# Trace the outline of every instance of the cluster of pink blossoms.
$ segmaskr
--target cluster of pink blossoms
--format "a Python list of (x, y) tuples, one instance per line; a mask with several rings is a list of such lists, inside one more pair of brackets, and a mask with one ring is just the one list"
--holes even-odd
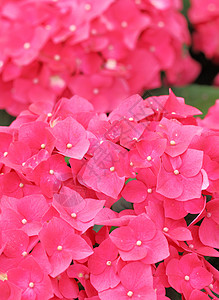
[(214, 293), (219, 293), (219, 273), (204, 257), (219, 257), (219, 252), (214, 248), (219, 248), (219, 130), (218, 123), (219, 99), (203, 121), (192, 117), (201, 113), (198, 109), (185, 104), (184, 99), (177, 97), (170, 91), (170, 96), (149, 97), (145, 101), (137, 94), (125, 100), (107, 116), (105, 113), (96, 113), (89, 101), (75, 95), (72, 99), (62, 98), (52, 110), (34, 105), (19, 115), (10, 127), (0, 127), (0, 290), (1, 300), (38, 300), (57, 299), (70, 300), (74, 299), (107, 300), (141, 299), (160, 300), (169, 299), (165, 294), (165, 288), (173, 287), (186, 300), (203, 300), (216, 299)]
[[(212, 59), (216, 64), (219, 64), (219, 33), (218, 35), (219, 27), (219, 0), (191, 0), (191, 7), (189, 11), (189, 18), (195, 30), (193, 35), (194, 51), (202, 51), (208, 59)], [(219, 73), (214, 81), (215, 85), (219, 85)]]
[(181, 0), (73, 0), (18, 0), (2, 0), (0, 4), (0, 101), (0, 109), (6, 109), (11, 115), (17, 115), (30, 105), (42, 99), (53, 104), (61, 97), (70, 97), (75, 94), (90, 100), (97, 111), (109, 112), (118, 105), (121, 100), (135, 93), (141, 93), (145, 89), (151, 89), (161, 86), (160, 71), (166, 71), (166, 81), (170, 84), (182, 85), (193, 81), (198, 74), (200, 69), (199, 65), (189, 55), (183, 46), (190, 44), (190, 37), (185, 18), (179, 11), (182, 5)]

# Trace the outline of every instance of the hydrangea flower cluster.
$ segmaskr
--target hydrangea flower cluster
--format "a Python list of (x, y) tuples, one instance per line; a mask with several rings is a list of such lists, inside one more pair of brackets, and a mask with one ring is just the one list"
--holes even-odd
[(191, 22), (195, 30), (193, 35), (194, 43), (194, 49), (200, 51), (201, 51), (205, 54), (207, 58), (212, 59), (217, 63), (219, 63), (219, 40), (218, 36), (219, 20), (219, 0), (191, 0), (191, 6), (188, 13)]
[[(191, 0), (191, 6), (188, 14), (190, 21), (192, 24), (194, 29), (193, 38), (193, 42), (194, 50), (203, 52), (207, 58), (213, 60), (214, 63), (219, 64), (219, 37), (218, 33), (219, 27), (219, 0)], [(214, 84), (219, 87), (219, 73), (214, 80)]]
[(183, 46), (190, 44), (190, 37), (185, 18), (179, 12), (181, 5), (181, 0), (108, 0), (101, 1), (95, 0), (43, 0), (39, 1), (31, 0), (10, 1), (4, 0), (0, 2), (0, 94), (0, 109), (6, 109), (11, 115), (17, 115), (25, 109), (32, 103), (43, 100), (53, 104), (62, 96), (67, 97), (77, 94), (91, 101), (97, 111), (111, 112), (121, 100), (135, 93), (141, 93), (145, 89), (151, 89), (161, 86), (160, 71), (166, 71), (166, 80), (171, 84), (181, 85), (193, 81), (199, 72), (199, 66), (189, 55)]
[(144, 101), (138, 94), (128, 98), (109, 114), (95, 112), (90, 102), (78, 96), (74, 96), (70, 99), (62, 98), (52, 110), (34, 105), (19, 115), (10, 127), (0, 127), (0, 254), (0, 294), (2, 300), (21, 300), (73, 299), (108, 300), (139, 299), (162, 300), (169, 299), (165, 294), (165, 288), (173, 287), (186, 300), (215, 299), (214, 293), (219, 293), (219, 272), (206, 260), (205, 256), (219, 257), (219, 252), (214, 248), (219, 248), (219, 135), (218, 118), (219, 100), (203, 121), (192, 117), (201, 113), (198, 109), (185, 104), (184, 99), (177, 97), (171, 91), (168, 96), (150, 97)]

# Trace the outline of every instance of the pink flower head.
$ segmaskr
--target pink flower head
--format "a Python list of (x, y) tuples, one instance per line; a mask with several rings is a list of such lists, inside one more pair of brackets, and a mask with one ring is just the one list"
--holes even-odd
[(121, 258), (125, 261), (139, 260), (144, 259), (144, 263), (149, 263), (151, 264), (159, 261), (165, 258), (169, 255), (169, 251), (168, 246), (166, 239), (162, 233), (156, 229), (155, 224), (145, 215), (147, 214), (142, 214), (135, 218), (129, 222), (128, 226), (122, 226), (116, 229), (110, 234), (110, 238), (114, 244), (115, 244), (119, 251)]
[(57, 123), (52, 129), (52, 134), (56, 137), (56, 141), (55, 145), (59, 152), (64, 155), (73, 158), (78, 159), (82, 159), (89, 147), (89, 142), (87, 138), (86, 130), (75, 120), (71, 117), (69, 117), (64, 120)]
[(90, 281), (90, 273), (88, 267), (87, 267), (83, 264), (78, 264), (74, 263), (72, 266), (71, 264), (67, 270), (67, 273), (70, 279), (71, 278), (76, 278), (83, 286), (85, 290), (88, 297), (92, 297), (93, 295), (97, 295), (97, 291), (96, 290), (93, 286)]
[(183, 293), (186, 298), (188, 298), (194, 289), (200, 290), (209, 285), (212, 281), (212, 274), (206, 270), (203, 264), (199, 259), (197, 255), (193, 254), (188, 254), (183, 256), (180, 260), (176, 259), (172, 259), (168, 262), (166, 272), (167, 272), (168, 280), (172, 287), (178, 291), (179, 293)]
[[(36, 59), (38, 55), (40, 50), (46, 42), (48, 38), (48, 31), (44, 28), (40, 26), (38, 27), (28, 26), (21, 23), (11, 23), (14, 25), (10, 28), (11, 30), (11, 35), (8, 41), (8, 50), (7, 48), (8, 56), (9, 54), (17, 65), (26, 65), (30, 63), (35, 59)], [(25, 31), (27, 33), (24, 35), (21, 33)]]
[(21, 300), (21, 289), (12, 283), (7, 280), (3, 280), (5, 281), (0, 281), (0, 293), (2, 300)]
[(105, 300), (112, 299), (124, 300), (127, 299), (138, 299), (140, 298), (145, 299), (149, 299), (153, 300), (157, 299), (155, 292), (153, 288), (153, 281), (152, 276), (151, 267), (140, 262), (131, 262), (123, 267), (120, 273), (121, 284), (116, 287), (112, 289), (109, 289), (99, 293), (101, 299)]
[(185, 118), (185, 117), (197, 115), (202, 114), (201, 111), (196, 108), (186, 104), (183, 98), (176, 97), (172, 91), (170, 89), (170, 93), (163, 108), (165, 113), (169, 115), (170, 114), (175, 117), (181, 117)]
[(165, 235), (169, 238), (176, 242), (177, 241), (183, 241), (192, 240), (192, 236), (191, 232), (187, 228), (186, 222), (184, 219), (178, 220), (174, 220), (169, 218), (165, 218), (164, 213), (163, 207), (161, 203), (157, 203), (150, 201), (146, 207), (147, 214), (160, 230), (162, 230)]
[(171, 156), (163, 155), (162, 162), (158, 176), (157, 188), (157, 192), (168, 198), (174, 198), (180, 201), (184, 201), (201, 197), (202, 186), (203, 180), (201, 171), (203, 160), (203, 152), (198, 150), (188, 149), (185, 153), (180, 156), (172, 158)]
[(8, 271), (8, 280), (15, 285), (21, 289), (22, 289), (22, 299), (33, 299), (40, 300), (40, 299), (44, 300), (48, 299), (53, 296), (52, 287), (51, 282), (48, 276), (40, 267), (36, 262), (33, 257), (30, 256), (24, 260), (16, 267)]
[(190, 226), (189, 229), (191, 231), (192, 235), (192, 240), (186, 241), (186, 245), (185, 243), (180, 243), (180, 246), (188, 252), (194, 252), (200, 255), (216, 257), (219, 257), (219, 254), (217, 250), (211, 247), (207, 246), (204, 245), (201, 241), (199, 237), (199, 226)]
[(20, 199), (8, 198), (7, 201), (7, 206), (2, 208), (1, 220), (2, 220), (4, 229), (21, 229), (30, 236), (33, 236), (38, 234), (42, 226), (42, 217), (46, 212), (49, 208), (45, 198), (39, 194), (35, 194), (37, 195), (31, 194), (33, 195), (26, 196)]
[(74, 229), (67, 223), (63, 220), (54, 217), (48, 224), (45, 224), (39, 234), (39, 237), (42, 244), (46, 251), (53, 269), (52, 273), (50, 274), (53, 278), (60, 274), (67, 269), (70, 264), (72, 260), (80, 260), (86, 258), (92, 254), (93, 252), (89, 245), (85, 241), (83, 238), (76, 234)]
[(12, 172), (4, 174), (4, 172), (0, 178), (1, 184), (0, 189), (2, 189), (3, 196), (4, 195), (6, 195), (10, 197), (21, 198), (32, 193), (36, 194), (40, 192), (39, 188), (36, 186), (27, 181), (22, 175), (23, 174), (19, 174), (14, 171), (12, 171)]
[(3, 132), (0, 132), (0, 160), (8, 154), (8, 150), (10, 143), (11, 145), (12, 139), (13, 138), (11, 134)]
[[(26, 233), (19, 229), (14, 229), (12, 230), (5, 230), (3, 236), (3, 240), (5, 243), (4, 251), (4, 255), (8, 258), (13, 258), (16, 265), (16, 261), (17, 262), (15, 258), (17, 258), (18, 262), (24, 258), (31, 250), (33, 246), (37, 241), (36, 238), (30, 239)], [(2, 255), (1, 259), (4, 260), (4, 258)], [(8, 269), (10, 265), (7, 265)]]
[(150, 22), (149, 18), (145, 15), (141, 14), (132, 1), (128, 0), (125, 4), (120, 0), (112, 5), (111, 10), (107, 11), (104, 17), (107, 26), (111, 29), (120, 30), (123, 36), (124, 41), (127, 47), (134, 48), (137, 38), (143, 30), (148, 26)]
[(53, 192), (57, 192), (61, 188), (62, 182), (72, 177), (71, 170), (66, 164), (63, 156), (56, 154), (48, 158), (48, 160), (40, 162), (38, 166), (34, 169), (33, 176), (34, 182), (40, 187), (43, 194), (49, 197), (53, 197)]
[(79, 231), (84, 232), (89, 228), (94, 225), (94, 218), (103, 207), (105, 200), (88, 199), (84, 199), (75, 191), (67, 187), (63, 187), (60, 192), (60, 194), (54, 194), (54, 200), (53, 205), (57, 210), (60, 214), (60, 216), (74, 228)]
[(120, 120), (122, 118), (126, 118), (130, 120), (131, 121), (139, 121), (150, 115), (153, 115), (153, 111), (149, 108), (146, 107), (144, 102), (142, 98), (138, 95), (134, 95), (126, 99), (115, 109), (111, 112), (109, 116), (109, 120), (112, 122), (116, 120)]
[(33, 123), (29, 123), (22, 125), (19, 129), (19, 135), (18, 139), (22, 142), (29, 146), (32, 152), (32, 154), (34, 154), (38, 153), (41, 149), (45, 149), (46, 150), (50, 153), (52, 152), (55, 144), (55, 139), (51, 133), (50, 134), (49, 128), (47, 124), (42, 122), (31, 122)]
[(16, 170), (21, 171), (22, 167), (28, 159), (32, 156), (32, 152), (30, 148), (26, 143), (18, 141), (16, 141), (11, 143), (8, 149), (7, 155), (5, 154), (4, 164)]
[(78, 180), (89, 187), (96, 191), (101, 192), (111, 197), (116, 199), (122, 188), (125, 180), (125, 175), (124, 170), (121, 166), (120, 161), (126, 152), (123, 148), (115, 144), (108, 142), (103, 142), (98, 148), (95, 152), (94, 155), (85, 166), (78, 175)]
[(117, 273), (117, 266), (116, 266), (118, 255), (118, 251), (116, 247), (109, 238), (108, 238), (99, 245), (99, 247), (94, 249), (94, 253), (89, 258), (88, 263), (88, 267), (91, 273), (90, 278), (92, 284), (98, 292), (116, 287), (120, 281), (119, 277)]
[(199, 2), (196, 0), (191, 0), (191, 6), (188, 13), (189, 19), (193, 26), (194, 30), (193, 36), (194, 42), (194, 49), (197, 51), (201, 51), (205, 54), (207, 58), (212, 59), (217, 62), (219, 61), (219, 54), (218, 49), (219, 41), (217, 33), (217, 29), (219, 24), (219, 4), (218, 0), (208, 1), (210, 0), (202, 0)]
[(219, 199), (214, 199), (212, 200), (206, 204), (206, 210), (205, 217), (201, 224), (199, 228), (199, 236), (201, 241), (204, 245), (209, 246), (215, 248), (219, 248), (218, 233), (219, 235)]
[(63, 299), (63, 297), (68, 298), (66, 299), (74, 298), (74, 299), (78, 297), (79, 292), (79, 288), (77, 283), (75, 279), (69, 278), (66, 271), (56, 277), (51, 279), (53, 287), (53, 291), (56, 296), (60, 299), (60, 298)]
[(187, 150), (194, 136), (200, 135), (202, 131), (202, 129), (197, 126), (187, 125), (183, 125), (175, 119), (169, 120), (165, 118), (163, 118), (159, 124), (157, 130), (159, 134), (160, 134), (167, 139), (167, 146), (165, 150), (166, 153), (172, 157), (176, 157), (176, 156), (180, 155)]
[(217, 117), (219, 110), (219, 100), (216, 100), (216, 101), (215, 105), (210, 108), (208, 112), (208, 113), (204, 119), (201, 123), (201, 124), (210, 129), (217, 130), (219, 130), (219, 127)]

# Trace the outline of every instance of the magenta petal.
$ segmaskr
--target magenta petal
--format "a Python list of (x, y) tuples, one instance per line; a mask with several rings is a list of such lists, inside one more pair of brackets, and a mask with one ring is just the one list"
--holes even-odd
[(146, 265), (140, 262), (131, 262), (123, 267), (120, 273), (121, 282), (124, 287), (129, 290), (132, 290), (133, 292), (146, 286), (148, 287), (152, 287), (153, 283), (152, 270), (150, 265)]
[(189, 300), (209, 300), (209, 299), (208, 295), (198, 290), (193, 290), (189, 298)]
[(178, 228), (170, 229), (168, 232), (168, 233), (170, 236), (172, 238), (179, 241), (185, 241), (192, 240), (192, 235), (188, 228), (182, 227), (176, 227)]
[(55, 136), (56, 140), (57, 140), (55, 144), (56, 148), (60, 151), (60, 153), (66, 156), (77, 159), (82, 159), (84, 155), (87, 151), (89, 147), (90, 144), (87, 138), (86, 131), (83, 126), (74, 119), (71, 117), (67, 117), (66, 119), (57, 123), (52, 130), (52, 134)]
[(71, 235), (67, 237), (63, 245), (63, 248), (66, 247), (72, 255), (73, 260), (79, 260), (84, 259), (93, 254), (93, 250), (92, 249), (85, 240), (80, 236), (75, 234), (71, 234)]
[(205, 245), (215, 248), (219, 248), (219, 229), (218, 224), (214, 222), (211, 218), (205, 218), (201, 224), (199, 230), (199, 235), (201, 242)]
[(119, 249), (119, 253), (123, 261), (137, 261), (145, 258), (148, 252), (148, 250), (144, 245), (138, 246), (137, 246), (135, 242), (135, 246), (129, 251), (124, 251)]
[(156, 228), (154, 222), (153, 222), (144, 214), (141, 215), (137, 216), (137, 217), (130, 221), (129, 225), (130, 227), (135, 233), (137, 239), (143, 241), (147, 241), (152, 240), (156, 233)]
[(116, 228), (110, 235), (110, 238), (115, 245), (121, 250), (127, 251), (131, 250), (134, 246), (136, 242), (136, 239), (133, 230), (130, 229), (132, 228), (126, 227)]
[(202, 289), (207, 286), (211, 283), (213, 278), (212, 274), (205, 269), (206, 268), (201, 267), (197, 267), (196, 269), (195, 267), (190, 275), (190, 283), (193, 288), (198, 289)]
[(112, 289), (108, 289), (99, 293), (99, 295), (101, 300), (116, 300), (114, 299), (123, 300), (128, 300), (127, 292), (128, 292), (120, 283), (118, 286)]
[(178, 197), (177, 198), (178, 201), (186, 201), (192, 199), (199, 198), (201, 197), (202, 185), (202, 175), (200, 172), (199, 174), (193, 177), (188, 178), (181, 176), (181, 182), (183, 189), (183, 190), (182, 194)]
[(50, 274), (50, 276), (52, 276), (54, 278), (66, 270), (69, 266), (72, 260), (72, 256), (69, 250), (63, 250), (61, 251), (56, 251), (50, 258), (49, 256), (49, 261), (51, 265), (53, 270)]
[(22, 290), (12, 283), (11, 283), (6, 280), (7, 281), (0, 281), (0, 293), (2, 300), (20, 300), (21, 298), (21, 292)]
[(59, 282), (59, 289), (62, 295), (67, 298), (78, 298), (79, 288), (75, 280), (76, 279), (70, 279), (67, 275), (65, 271), (61, 276)]
[(128, 182), (121, 194), (125, 199), (127, 201), (134, 203), (140, 203), (144, 201), (146, 199), (147, 195), (147, 191), (146, 187), (143, 182), (139, 181), (133, 180), (129, 182)]
[(211, 201), (207, 203), (207, 212), (210, 212), (212, 220), (216, 222), (218, 225), (219, 223), (219, 199), (212, 199)]
[(3, 237), (5, 234), (6, 245), (4, 250), (4, 254), (8, 257), (17, 257), (21, 256), (22, 253), (27, 250), (29, 243), (29, 238), (27, 234), (21, 230), (7, 230), (9, 231), (5, 231)]
[(182, 292), (181, 285), (182, 280), (183, 276), (183, 275), (180, 269), (179, 268), (179, 260), (175, 259), (171, 259), (168, 263), (166, 269), (166, 273), (168, 277), (168, 280), (171, 286), (175, 289), (180, 293)]
[(176, 176), (180, 176), (173, 173), (166, 172), (163, 166), (162, 165), (158, 175), (157, 187), (156, 191), (162, 195), (168, 198), (176, 198), (180, 196), (182, 194), (183, 190), (183, 186), (180, 180), (181, 179)]
[(202, 167), (203, 161), (203, 151), (201, 151), (193, 149), (188, 149), (182, 156), (182, 165), (180, 168), (180, 172), (183, 176), (188, 177), (192, 177), (198, 174), (200, 171)]
[(158, 231), (157, 232), (155, 236), (152, 240), (145, 243), (145, 247), (146, 246), (148, 251), (147, 255), (143, 260), (143, 262), (147, 264), (151, 264), (156, 263), (168, 257), (169, 255), (169, 248), (168, 243), (165, 237), (162, 232)]
[(114, 268), (111, 266), (107, 266), (107, 267), (102, 273), (98, 275), (94, 275), (92, 274), (90, 275), (90, 279), (91, 283), (98, 292), (100, 292), (106, 290), (110, 288), (114, 288), (115, 287), (119, 284), (120, 280), (119, 276), (115, 273)]

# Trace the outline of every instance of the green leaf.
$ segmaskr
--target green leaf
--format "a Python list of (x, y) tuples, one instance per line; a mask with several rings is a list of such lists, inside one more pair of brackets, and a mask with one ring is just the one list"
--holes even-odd
[(69, 161), (70, 157), (65, 157), (65, 162), (68, 164), (66, 165), (70, 165)]
[(190, 0), (183, 0), (183, 6), (182, 13), (188, 20), (188, 15), (187, 17), (189, 6), (190, 8)]
[(122, 210), (129, 209), (133, 209), (133, 207), (132, 203), (128, 202), (127, 202), (122, 196), (119, 200), (112, 205), (111, 209), (116, 212), (121, 212)]
[(14, 117), (10, 115), (5, 111), (4, 110), (0, 110), (0, 126), (9, 126), (15, 118), (16, 117)]
[(110, 233), (114, 230), (118, 228), (118, 226), (112, 226), (110, 229)]
[(93, 229), (96, 233), (104, 226), (102, 225), (94, 225), (93, 228)]
[[(199, 116), (202, 118), (207, 114), (208, 110), (211, 106), (215, 104), (215, 100), (219, 99), (219, 88), (205, 85), (201, 85), (193, 84), (194, 85), (190, 85), (183, 87), (172, 87), (173, 92), (179, 97), (183, 97), (185, 99), (185, 103), (193, 106), (197, 108), (203, 112), (203, 116)], [(163, 88), (151, 90), (146, 93), (147, 98), (150, 93), (152, 96), (167, 95), (169, 94), (169, 88), (167, 87), (161, 87)]]
[(170, 298), (172, 300), (181, 300), (182, 298), (181, 293), (180, 295), (177, 291), (170, 287), (171, 288), (166, 288), (166, 296)]
[(125, 183), (126, 184), (131, 181), (136, 180), (138, 179), (135, 178), (128, 178)]

